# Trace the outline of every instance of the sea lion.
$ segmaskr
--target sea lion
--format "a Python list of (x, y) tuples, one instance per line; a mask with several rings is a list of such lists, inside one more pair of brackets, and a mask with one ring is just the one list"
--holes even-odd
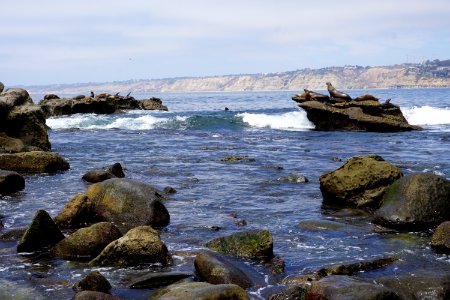
[(381, 104), (381, 107), (386, 108), (396, 107), (396, 105), (395, 105), (391, 103), (390, 104), (391, 98), (388, 99), (386, 99), (384, 103)]
[(72, 98), (72, 99), (76, 100), (80, 100), (86, 98), (86, 96), (84, 95), (78, 95)]
[(57, 95), (55, 94), (48, 94), (44, 96), (44, 100), (60, 99), (61, 98)]
[(308, 90), (309, 89), (304, 89), (305, 95), (305, 99), (308, 100), (325, 101), (329, 101), (329, 96), (323, 94)]
[(90, 92), (90, 97), (93, 98), (95, 97), (95, 95), (93, 91)]
[(364, 94), (364, 95), (359, 96), (354, 99), (354, 101), (367, 101), (369, 100), (378, 101), (379, 99), (372, 95), (368, 94)]
[(331, 83), (329, 82), (327, 82), (326, 85), (327, 85), (327, 89), (330, 95), (330, 97), (339, 99), (343, 99), (349, 101), (353, 100), (352, 99), (348, 94), (341, 92), (335, 89)]

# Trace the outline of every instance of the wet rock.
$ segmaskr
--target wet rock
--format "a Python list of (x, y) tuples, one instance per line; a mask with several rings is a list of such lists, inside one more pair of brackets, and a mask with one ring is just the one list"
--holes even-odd
[(195, 268), (197, 273), (201, 280), (213, 284), (236, 284), (245, 289), (250, 288), (253, 284), (250, 278), (246, 276), (244, 272), (229, 262), (223, 257), (216, 254), (204, 252), (197, 255), (194, 262)]
[(52, 255), (70, 260), (76, 260), (91, 259), (95, 257), (109, 244), (115, 240), (120, 238), (122, 235), (119, 229), (111, 223), (105, 222), (101, 222), (90, 226), (90, 227), (79, 229), (67, 237), (56, 244), (51, 251)]
[(228, 156), (221, 159), (222, 162), (233, 162), (231, 163), (240, 162), (253, 162), (257, 161), (255, 159), (248, 156)]
[(41, 151), (33, 151), (29, 152), (26, 152), (10, 154), (0, 154), (0, 169), (15, 171), (19, 172), (34, 173), (54, 173), (60, 171), (65, 171), (70, 168), (69, 163), (63, 158), (54, 153)]
[(75, 284), (73, 288), (77, 291), (94, 291), (106, 293), (109, 293), (112, 287), (111, 285), (105, 277), (98, 271), (92, 271), (84, 278), (80, 281)]
[(269, 258), (273, 257), (273, 241), (271, 232), (267, 230), (250, 230), (252, 231), (241, 232), (215, 239), (207, 243), (205, 246), (214, 251), (227, 255), (249, 258)]
[(82, 96), (83, 97), (76, 97), (76, 99), (45, 99), (40, 101), (39, 104), (46, 113), (46, 117), (55, 116), (68, 115), (80, 113), (110, 114), (116, 112), (116, 107), (112, 99), (104, 99), (94, 98)]
[(48, 299), (43, 295), (33, 286), (27, 285), (20, 281), (11, 281), (4, 279), (0, 279), (0, 299), (9, 300), (25, 300), (29, 299), (38, 300), (43, 300)]
[(148, 225), (156, 227), (167, 225), (171, 219), (166, 207), (159, 201), (164, 199), (161, 192), (149, 185), (132, 180), (126, 179), (109, 179), (105, 181), (91, 185), (86, 192), (87, 197), (92, 201), (95, 214), (101, 217), (103, 220), (111, 222), (117, 226), (123, 233), (134, 227), (144, 225)]
[(4, 85), (1, 81), (0, 83), (0, 95), (3, 91), (4, 89)]
[(168, 252), (166, 245), (160, 239), (158, 231), (148, 226), (140, 226), (130, 230), (122, 237), (109, 244), (97, 257), (92, 260), (89, 264), (103, 266), (116, 266), (120, 267), (129, 266), (141, 265), (144, 263), (160, 263), (164, 265), (168, 264), (171, 260), (171, 256)]
[(175, 188), (168, 186), (164, 188), (164, 193), (167, 194), (172, 194), (177, 193), (177, 190)]
[(121, 298), (116, 297), (106, 293), (95, 291), (82, 291), (77, 293), (76, 293), (72, 299), (73, 300), (120, 300)]
[(121, 178), (125, 177), (122, 167), (120, 163), (116, 163), (111, 166), (102, 169), (98, 169), (92, 170), (83, 175), (82, 179), (88, 182), (94, 183), (101, 182), (108, 179), (115, 178)]
[(61, 240), (64, 239), (64, 236), (57, 226), (53, 221), (47, 212), (43, 210), (38, 210), (35, 215), (31, 223), (27, 228), (25, 232), (19, 241), (17, 248), (17, 252), (32, 252), (44, 250), (45, 248), (50, 247), (54, 245)]
[(445, 221), (450, 220), (450, 182), (443, 178), (433, 174), (425, 173), (417, 173), (399, 179), (390, 186), (383, 199), (382, 206), (375, 212), (374, 223), (390, 228), (394, 228), (400, 230), (419, 230), (433, 227)]
[(290, 286), (292, 287), (287, 287), (285, 290), (275, 294), (269, 296), (267, 300), (295, 300), (306, 299), (306, 289), (302, 287), (298, 286)]
[(375, 282), (382, 284), (395, 291), (403, 299), (413, 299), (417, 300), (426, 299), (450, 299), (450, 275), (437, 272), (426, 272), (418, 270), (412, 273), (389, 276), (381, 278), (377, 278)]
[(0, 170), (0, 195), (2, 195), (16, 192), (24, 189), (25, 187), (25, 182), (24, 177), (17, 173), (18, 172)]
[(270, 262), (270, 267), (271, 273), (275, 275), (277, 274), (281, 274), (285, 272), (285, 262), (278, 256), (276, 256), (272, 258)]
[(30, 151), (34, 149), (34, 150), (38, 150), (40, 149), (36, 147), (34, 148), (25, 146), (21, 139), (14, 138), (10, 137), (5, 134), (4, 132), (0, 132), (0, 153), (14, 153)]
[(21, 228), (16, 228), (10, 229), (0, 235), (0, 240), (3, 241), (17, 241), (22, 237), (25, 232), (27, 228), (25, 227)]
[(441, 252), (450, 253), (450, 221), (446, 221), (446, 222), (441, 223), (436, 229), (432, 236), (431, 242), (431, 246), (437, 250)]
[(320, 269), (317, 273), (320, 277), (323, 277), (331, 275), (352, 275), (362, 271), (364, 272), (379, 269), (389, 265), (397, 261), (397, 258), (384, 258), (380, 259), (361, 261), (355, 263), (347, 264), (339, 264), (324, 268)]
[(377, 207), (387, 189), (392, 183), (403, 175), (399, 168), (387, 162), (379, 156), (375, 155), (357, 156), (351, 158), (342, 166), (338, 169), (320, 176), (320, 187), (323, 197), (323, 203), (327, 205), (338, 206), (367, 207), (365, 206)]
[(192, 300), (197, 299), (220, 300), (224, 299), (243, 300), (249, 300), (249, 297), (245, 290), (237, 285), (231, 284), (223, 284), (215, 285), (203, 282), (190, 282), (186, 283), (182, 283), (174, 284), (160, 290), (153, 294), (148, 298), (149, 300), (164, 299), (175, 299)]
[(78, 228), (87, 226), (89, 224), (94, 223), (98, 221), (102, 221), (101, 217), (96, 215), (93, 202), (84, 194), (77, 194), (64, 206), (60, 213), (56, 216), (54, 220), (57, 225), (63, 228)]
[(384, 299), (401, 299), (394, 291), (380, 284), (375, 284), (372, 280), (368, 280), (357, 278), (341, 275), (333, 275), (324, 278), (318, 281), (312, 281), (311, 285), (306, 294), (306, 299), (327, 299), (331, 300), (336, 299), (365, 299), (369, 300)]
[(144, 110), (155, 110), (168, 111), (168, 110), (167, 106), (163, 105), (161, 99), (153, 97), (149, 99), (144, 99), (139, 101), (140, 103), (140, 108), (142, 108)]
[(139, 277), (133, 280), (129, 287), (133, 289), (150, 289), (164, 287), (179, 281), (193, 276), (193, 274), (180, 272), (170, 272), (166, 273), (150, 273)]
[(302, 175), (292, 174), (290, 175), (282, 176), (278, 178), (278, 181), (290, 183), (306, 183), (310, 181), (304, 176)]

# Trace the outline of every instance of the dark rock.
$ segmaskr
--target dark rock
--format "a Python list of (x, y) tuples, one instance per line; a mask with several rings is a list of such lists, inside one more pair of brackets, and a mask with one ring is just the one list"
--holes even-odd
[(246, 292), (246, 291), (237, 285), (231, 284), (223, 284), (215, 285), (203, 282), (189, 282), (185, 283), (173, 284), (165, 288), (159, 290), (148, 298), (149, 300), (158, 299), (175, 299), (192, 300), (196, 299), (221, 300), (227, 299), (240, 300), (251, 300)]
[(14, 228), (7, 231), (1, 234), (0, 235), (0, 240), (5, 241), (16, 241), (20, 239), (23, 235), (25, 232), (27, 228), (25, 227), (21, 228)]
[(72, 299), (73, 300), (120, 300), (121, 298), (116, 297), (106, 293), (95, 291), (82, 291), (77, 293), (76, 293)]
[(249, 288), (253, 286), (251, 279), (247, 277), (245, 273), (234, 265), (228, 262), (225, 258), (213, 253), (205, 253), (199, 253), (196, 257), (194, 263), (197, 274), (201, 280), (213, 284), (236, 284), (245, 289)]
[(56, 244), (51, 251), (52, 255), (70, 260), (76, 260), (91, 259), (99, 255), (104, 248), (113, 241), (122, 237), (120, 230), (112, 224), (107, 222), (101, 222), (90, 226), (90, 227), (79, 229), (67, 237)]
[(398, 180), (391, 185), (384, 196), (382, 206), (375, 212), (374, 223), (390, 228), (402, 230), (420, 230), (433, 227), (445, 221), (450, 220), (450, 182), (443, 178), (433, 174), (425, 173), (419, 173), (404, 177)]
[(17, 252), (32, 252), (44, 250), (45, 248), (50, 247), (54, 245), (61, 240), (64, 239), (64, 236), (57, 226), (53, 221), (47, 212), (43, 210), (38, 210), (35, 215), (32, 221), (21, 238), (17, 246)]
[(30, 151), (35, 150), (40, 150), (39, 148), (26, 146), (24, 144), (21, 139), (14, 138), (7, 136), (4, 132), (0, 132), (0, 153), (14, 153)]
[(270, 262), (270, 267), (271, 273), (275, 275), (277, 274), (281, 274), (285, 272), (285, 262), (278, 256), (276, 256), (272, 258)]
[(18, 172), (0, 170), (0, 195), (5, 194), (13, 193), (24, 189), (25, 185), (25, 182), (24, 177), (17, 173)]
[(223, 162), (233, 162), (231, 163), (240, 162), (253, 162), (257, 161), (253, 158), (246, 156), (228, 156), (220, 160)]
[(321, 269), (316, 273), (321, 277), (332, 275), (352, 275), (362, 271), (365, 271), (363, 272), (379, 269), (398, 261), (398, 259), (394, 258), (384, 258), (380, 259), (363, 261), (360, 261), (355, 263), (347, 264), (339, 264), (324, 268)]
[(302, 287), (298, 286), (292, 286), (287, 288), (283, 291), (276, 294), (274, 294), (268, 297), (268, 300), (301, 300), (306, 299), (306, 289)]
[(383, 106), (378, 101), (374, 100), (342, 102), (335, 103), (323, 102), (307, 99), (301, 95), (293, 96), (293, 100), (299, 102), (299, 106), (305, 110), (308, 118), (315, 126), (316, 130), (322, 130), (326, 131), (335, 130), (357, 130), (381, 132), (394, 132), (401, 131), (420, 130), (421, 128), (417, 126), (410, 125), (404, 117), (399, 107), (395, 105)]
[(89, 224), (104, 220), (103, 218), (96, 215), (93, 202), (84, 194), (77, 194), (64, 206), (60, 213), (56, 216), (54, 220), (57, 225), (63, 228), (78, 228), (87, 226)]
[(78, 96), (71, 99), (45, 99), (40, 101), (39, 104), (46, 113), (46, 117), (53, 116), (69, 115), (73, 114), (82, 113), (109, 114), (116, 112), (116, 108), (112, 100), (106, 99), (102, 99), (87, 97), (83, 95)]
[(152, 97), (153, 98), (148, 99), (140, 100), (140, 107), (144, 110), (155, 110), (168, 111), (168, 110), (167, 106), (163, 105), (161, 99)]
[(441, 223), (436, 229), (432, 236), (431, 242), (431, 246), (437, 250), (441, 252), (450, 253), (450, 221), (446, 221), (446, 222)]
[(166, 273), (150, 273), (139, 277), (133, 280), (129, 287), (133, 289), (147, 289), (158, 288), (163, 287), (193, 276), (193, 274), (180, 272), (170, 272)]
[(141, 265), (144, 263), (160, 263), (165, 265), (171, 262), (171, 257), (165, 244), (161, 240), (158, 231), (148, 226), (141, 226), (133, 228), (122, 237), (112, 242), (95, 258), (89, 263), (90, 265), (109, 266), (116, 266), (120, 267)]
[(4, 89), (4, 85), (1, 81), (0, 83), (0, 95), (3, 91)]
[(75, 284), (73, 288), (77, 291), (94, 291), (106, 293), (109, 293), (112, 287), (110, 283), (108, 281), (100, 272), (96, 271), (92, 271), (84, 278), (80, 281)]
[(128, 179), (109, 179), (105, 181), (91, 185), (86, 192), (87, 197), (92, 201), (95, 214), (99, 216), (104, 220), (114, 223), (123, 233), (134, 227), (144, 225), (149, 225), (158, 227), (167, 225), (171, 219), (166, 207), (159, 201), (164, 199), (161, 192), (149, 185)]
[(164, 188), (164, 193), (167, 194), (172, 194), (177, 193), (177, 190), (175, 188), (168, 186)]
[(338, 169), (320, 176), (320, 187), (323, 197), (323, 201), (325, 205), (340, 206), (367, 207), (365, 206), (377, 207), (387, 189), (392, 183), (403, 175), (400, 169), (387, 162), (379, 156), (375, 155), (369, 155), (367, 156), (356, 156), (351, 158), (342, 166)]
[(215, 239), (207, 243), (205, 246), (214, 251), (227, 255), (249, 258), (273, 258), (273, 241), (271, 232), (267, 230), (253, 230), (251, 231), (241, 232)]
[(115, 163), (114, 165), (100, 169), (91, 170), (84, 175), (83, 175), (82, 179), (88, 182), (94, 183), (101, 182), (108, 179), (115, 178), (121, 178), (125, 177), (122, 167), (120, 163)]
[(371, 280), (357, 278), (341, 275), (331, 275), (333, 276), (328, 276), (318, 281), (311, 281), (311, 287), (307, 290), (306, 299), (327, 299), (331, 300), (336, 299), (364, 299), (371, 300), (386, 299), (401, 299), (394, 291), (380, 284), (376, 284)]
[(304, 176), (302, 175), (291, 174), (291, 175), (282, 176), (278, 178), (278, 181), (290, 183), (306, 183), (310, 181)]
[(57, 95), (55, 94), (48, 94), (44, 96), (44, 100), (59, 99), (61, 98)]
[(41, 151), (33, 151), (29, 152), (26, 152), (10, 154), (0, 154), (0, 169), (29, 173), (55, 173), (55, 172), (68, 170), (70, 167), (69, 163), (63, 158), (54, 153)]

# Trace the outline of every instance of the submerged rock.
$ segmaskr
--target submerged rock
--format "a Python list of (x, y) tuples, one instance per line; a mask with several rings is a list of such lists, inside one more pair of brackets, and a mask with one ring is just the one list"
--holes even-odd
[(355, 274), (359, 272), (364, 272), (379, 269), (389, 265), (399, 260), (395, 258), (384, 258), (380, 259), (363, 261), (360, 261), (355, 263), (347, 264), (338, 264), (328, 267), (320, 269), (317, 273), (320, 277), (323, 277), (331, 275), (351, 275)]
[(83, 291), (76, 293), (72, 299), (73, 300), (122, 300), (122, 298), (120, 298), (113, 296), (113, 295), (97, 291)]
[(158, 231), (148, 226), (140, 226), (130, 230), (122, 237), (110, 243), (97, 257), (92, 260), (89, 264), (103, 266), (119, 266), (117, 267), (133, 266), (152, 263), (160, 263), (165, 265), (171, 262), (171, 257), (165, 244), (161, 240)]
[(450, 253), (450, 221), (446, 221), (446, 222), (441, 223), (436, 229), (432, 236), (431, 242), (431, 246), (438, 250), (439, 251), (447, 253)]
[(436, 175), (428, 173), (417, 173), (402, 178), (394, 182), (389, 188), (384, 196), (381, 207), (375, 213), (373, 222), (386, 227), (402, 230), (420, 230), (436, 226), (445, 221), (450, 220), (450, 181)]
[(42, 210), (38, 210), (35, 215), (32, 221), (21, 238), (17, 246), (17, 252), (31, 252), (40, 251), (52, 246), (64, 238), (64, 236), (46, 211)]
[(77, 291), (94, 291), (106, 293), (109, 293), (112, 287), (111, 285), (105, 277), (98, 271), (92, 271), (84, 278), (80, 281), (75, 284), (73, 288)]
[(250, 299), (246, 291), (237, 285), (231, 284), (221, 284), (215, 285), (203, 282), (184, 282), (171, 285), (158, 291), (150, 296), (148, 300), (165, 299), (175, 299), (192, 300), (196, 299), (221, 300), (225, 299), (242, 300), (248, 300)]
[(25, 187), (25, 181), (24, 177), (17, 173), (17, 172), (0, 170), (0, 195), (2, 195), (16, 192), (24, 189)]
[(193, 276), (193, 274), (180, 272), (155, 273), (151, 273), (147, 274), (134, 279), (132, 283), (128, 286), (133, 289), (145, 289), (158, 288), (172, 284), (179, 281)]
[(32, 151), (30, 152), (26, 152), (10, 154), (0, 154), (0, 169), (2, 169), (20, 172), (33, 173), (54, 173), (60, 171), (67, 171), (70, 167), (69, 163), (63, 158), (56, 154), (50, 152), (38, 151)]
[(364, 207), (366, 206), (377, 207), (387, 189), (392, 183), (403, 175), (399, 168), (387, 162), (379, 156), (375, 155), (369, 155), (367, 156), (356, 156), (351, 158), (342, 166), (338, 169), (320, 176), (320, 187), (323, 197), (323, 201), (325, 205), (340, 206)]
[(227, 255), (249, 258), (273, 258), (273, 241), (271, 232), (267, 230), (250, 230), (252, 231), (240, 232), (227, 236), (217, 238), (207, 243), (205, 246), (214, 251)]
[(306, 289), (302, 287), (298, 286), (290, 286), (292, 287), (288, 287), (284, 290), (275, 294), (270, 295), (267, 299), (270, 300), (297, 300), (306, 299)]
[(292, 174), (290, 175), (282, 176), (278, 178), (278, 181), (290, 183), (306, 183), (310, 181), (304, 176), (302, 175)]
[(394, 132), (401, 131), (420, 130), (420, 127), (409, 124), (403, 115), (399, 107), (390, 103), (385, 105), (381, 104), (376, 100), (352, 101), (346, 101), (334, 103), (327, 101), (318, 101), (302, 95), (293, 96), (293, 100), (299, 103), (299, 106), (306, 111), (308, 119), (315, 125), (316, 130), (322, 130), (326, 131), (335, 130), (357, 130), (381, 132)]

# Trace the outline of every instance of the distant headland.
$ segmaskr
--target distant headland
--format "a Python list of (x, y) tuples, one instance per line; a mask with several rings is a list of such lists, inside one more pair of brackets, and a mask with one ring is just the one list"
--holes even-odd
[(144, 93), (151, 92), (198, 92), (221, 91), (258, 91), (297, 90), (301, 88), (314, 89), (326, 89), (325, 82), (333, 82), (342, 89), (400, 88), (435, 88), (450, 87), (450, 60), (429, 60), (422, 63), (409, 63), (387, 66), (355, 66), (329, 67), (318, 69), (303, 69), (291, 71), (271, 73), (225, 75), (201, 77), (186, 77), (155, 79), (145, 79), (97, 83), (58, 84), (51, 85), (31, 86), (24, 87), (32, 93), (46, 94), (50, 93), (65, 94), (78, 94), (92, 91), (113, 93), (120, 92)]

